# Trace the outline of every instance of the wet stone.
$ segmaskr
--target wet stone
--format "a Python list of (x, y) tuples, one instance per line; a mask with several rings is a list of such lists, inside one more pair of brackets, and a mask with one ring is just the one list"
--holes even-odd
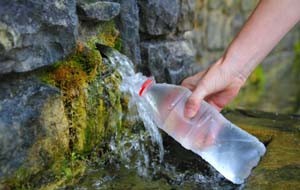
[(116, 21), (117, 26), (120, 31), (120, 33), (122, 41), (122, 53), (123, 53), (130, 58), (133, 63), (137, 65), (141, 64), (140, 45), (139, 47), (140, 40), (139, 29), (140, 25), (139, 16), (139, 11), (137, 3), (137, 0), (125, 0), (127, 1), (114, 0), (120, 2), (121, 6), (120, 14), (117, 18), (117, 23)]

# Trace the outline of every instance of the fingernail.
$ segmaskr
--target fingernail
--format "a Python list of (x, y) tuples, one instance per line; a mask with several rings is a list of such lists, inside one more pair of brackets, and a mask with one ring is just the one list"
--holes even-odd
[(189, 108), (185, 109), (185, 117), (190, 118), (191, 118), (195, 115), (195, 111), (192, 109)]

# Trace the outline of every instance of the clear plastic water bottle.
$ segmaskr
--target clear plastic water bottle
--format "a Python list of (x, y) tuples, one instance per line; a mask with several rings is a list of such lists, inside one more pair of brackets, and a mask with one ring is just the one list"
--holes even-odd
[(157, 125), (163, 130), (177, 141), (184, 147), (199, 155), (210, 164), (226, 178), (236, 184), (241, 184), (250, 175), (252, 168), (256, 166), (266, 150), (264, 145), (255, 137), (243, 130), (233, 124), (225, 118), (213, 107), (204, 101), (201, 103), (200, 108), (196, 116), (190, 119), (184, 117), (184, 109), (186, 101), (191, 94), (191, 91), (181, 86), (166, 84), (158, 84), (152, 79), (147, 79), (140, 88), (139, 94), (149, 106), (149, 112)]

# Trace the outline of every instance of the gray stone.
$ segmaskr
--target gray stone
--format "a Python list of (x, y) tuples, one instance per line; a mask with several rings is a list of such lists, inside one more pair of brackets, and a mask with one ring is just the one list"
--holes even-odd
[(224, 28), (226, 21), (226, 17), (219, 11), (212, 11), (208, 16), (206, 32), (207, 40), (207, 48), (210, 50), (219, 50), (224, 48)]
[(29, 168), (38, 172), (38, 169), (49, 165), (54, 152), (57, 157), (59, 151), (62, 156), (68, 145), (67, 135), (68, 131), (68, 124), (64, 112), (63, 104), (61, 100), (59, 91), (55, 88), (50, 87), (31, 77), (10, 77), (6, 78), (4, 77), (0, 78), (0, 153), (0, 181), (12, 175), (20, 166)]
[(120, 1), (121, 7), (120, 15), (118, 16), (117, 21), (117, 26), (120, 31), (122, 42), (122, 53), (123, 53), (131, 59), (134, 64), (139, 65), (141, 64), (140, 47), (140, 41), (139, 28), (140, 24), (139, 19), (139, 12), (136, 0), (128, 0), (124, 1)]
[(193, 66), (195, 63), (195, 52), (186, 41), (171, 41), (169, 42), (145, 42), (141, 43), (141, 49), (143, 60), (143, 64), (148, 67), (148, 68), (151, 73), (155, 77), (158, 82), (166, 82), (178, 84), (186, 77), (193, 73)]
[(77, 33), (76, 26), (77, 26), (76, 5), (75, 0), (45, 0), (41, 1), (29, 0), (24, 1), (10, 0), (0, 0), (0, 73), (21, 72), (32, 70), (42, 66), (49, 65), (69, 54), (74, 47)]
[(180, 4), (179, 0), (162, 0), (164, 1), (158, 0), (139, 0), (138, 2), (140, 9), (140, 21), (141, 25), (140, 30), (144, 33), (146, 33), (150, 35), (164, 35), (169, 33), (175, 30), (179, 15), (180, 11)]
[(195, 12), (196, 0), (181, 0), (180, 17), (179, 15), (178, 24), (178, 30), (181, 31), (185, 31), (192, 30), (194, 25), (195, 16)]
[(241, 3), (241, 9), (246, 12), (249, 11), (254, 10), (256, 3), (257, 5), (257, 0), (242, 0)]
[(216, 9), (220, 7), (221, 7), (221, 4), (222, 6), (224, 2), (219, 0), (209, 0), (208, 3), (208, 7), (211, 9)]
[(238, 14), (234, 15), (231, 25), (232, 31), (232, 36), (235, 36), (241, 29), (245, 21), (245, 17), (240, 13), (236, 13)]
[(78, 8), (78, 13), (80, 20), (97, 21), (108, 21), (112, 19), (119, 14), (120, 10), (120, 3), (102, 1), (90, 3), (80, 1), (77, 6)]
[(221, 57), (223, 53), (223, 51), (215, 51), (211, 52), (207, 51), (203, 51), (202, 53), (201, 60), (201, 64), (204, 68), (208, 68), (211, 64), (215, 63), (220, 57), (221, 59)]
[(195, 28), (194, 30), (185, 32), (183, 36), (185, 40), (189, 43), (190, 43), (191, 47), (196, 51), (196, 58), (202, 57), (203, 53), (203, 52), (205, 49), (203, 45), (203, 39), (205, 38), (204, 34), (200, 28)]

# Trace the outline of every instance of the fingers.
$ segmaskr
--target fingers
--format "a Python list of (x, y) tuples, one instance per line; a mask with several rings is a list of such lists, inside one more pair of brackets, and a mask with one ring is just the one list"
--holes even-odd
[(204, 70), (206, 71), (202, 71), (192, 76), (187, 78), (182, 81), (181, 85), (187, 88), (192, 91), (194, 91), (194, 89), (195, 89), (199, 82), (205, 74), (208, 71)]
[(196, 82), (196, 87), (193, 92), (192, 94), (187, 101), (185, 109), (185, 117), (190, 118), (194, 117), (198, 111), (199, 110), (201, 101), (208, 95), (214, 93), (219, 90), (223, 83), (224, 85), (224, 80), (220, 79), (222, 78), (220, 74), (220, 63), (221, 60), (219, 60), (207, 70), (202, 73), (198, 73), (201, 77), (201, 79)]
[(185, 117), (190, 118), (194, 117), (198, 111), (200, 107), (200, 104), (201, 102), (207, 94), (206, 87), (205, 89), (204, 85), (198, 85), (197, 87), (189, 98), (186, 103), (184, 114), (185, 114)]

